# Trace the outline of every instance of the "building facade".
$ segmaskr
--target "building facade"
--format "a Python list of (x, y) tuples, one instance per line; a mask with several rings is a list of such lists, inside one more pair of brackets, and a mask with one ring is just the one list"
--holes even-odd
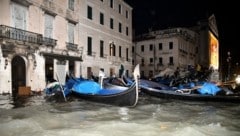
[(83, 55), (82, 70), (85, 71), (86, 76), (88, 77), (92, 74), (97, 76), (99, 69), (101, 69), (109, 76), (115, 75), (118, 76), (119, 74), (120, 65), (123, 65), (126, 70), (126, 73), (129, 74), (132, 70), (132, 54), (131, 50), (132, 44), (132, 8), (126, 4), (123, 0), (82, 0), (82, 4), (80, 6), (80, 13), (82, 14), (79, 19), (81, 23), (79, 25), (79, 30), (80, 44), (83, 45)]
[(174, 70), (178, 68), (185, 68), (189, 65), (195, 66), (197, 57), (196, 54), (198, 46), (198, 34), (190, 29), (184, 28), (172, 28), (163, 30), (149, 32), (149, 33), (137, 36), (135, 40), (134, 57), (134, 63), (138, 63), (141, 64), (141, 76), (147, 77), (151, 77), (157, 74), (161, 71), (167, 68), (170, 68)]
[(132, 72), (131, 54), (130, 49), (132, 46), (132, 8), (122, 0), (46, 0), (2, 0), (0, 3), (0, 58), (0, 84), (1, 86), (0, 93), (10, 93), (17, 94), (19, 86), (30, 86), (32, 91), (42, 91), (51, 80), (56, 79), (63, 83), (64, 78), (68, 72), (77, 77), (81, 76), (88, 78), (92, 75), (98, 76), (99, 69), (103, 69), (107, 76), (118, 74), (121, 65), (125, 66), (126, 71)]

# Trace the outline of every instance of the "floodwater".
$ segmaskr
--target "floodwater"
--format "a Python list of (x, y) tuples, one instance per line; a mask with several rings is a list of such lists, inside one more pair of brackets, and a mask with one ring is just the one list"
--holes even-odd
[(0, 95), (0, 135), (3, 136), (161, 136), (240, 136), (240, 104), (222, 103), (194, 102), (175, 100), (168, 100), (145, 96), (140, 97), (138, 105), (133, 108), (113, 106), (74, 99), (66, 102), (56, 103), (46, 102), (43, 96), (38, 95), (27, 98), (21, 99), (16, 102), (8, 95)]

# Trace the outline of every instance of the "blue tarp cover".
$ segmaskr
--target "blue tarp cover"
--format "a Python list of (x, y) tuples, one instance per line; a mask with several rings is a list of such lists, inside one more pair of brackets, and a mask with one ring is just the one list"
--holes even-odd
[(101, 89), (99, 84), (93, 81), (82, 81), (82, 82), (78, 84), (74, 84), (73, 87), (73, 91), (80, 93), (87, 94), (98, 94), (99, 90)]
[(204, 83), (202, 87), (198, 89), (197, 89), (200, 94), (206, 94), (217, 95), (215, 94), (221, 90), (221, 89), (215, 85), (216, 84), (205, 82), (207, 83)]

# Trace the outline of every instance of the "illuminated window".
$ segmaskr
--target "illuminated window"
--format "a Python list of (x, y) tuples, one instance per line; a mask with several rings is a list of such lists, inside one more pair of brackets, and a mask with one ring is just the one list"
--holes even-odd
[(110, 43), (110, 51), (109, 55), (111, 56), (115, 56), (115, 44), (114, 43)]

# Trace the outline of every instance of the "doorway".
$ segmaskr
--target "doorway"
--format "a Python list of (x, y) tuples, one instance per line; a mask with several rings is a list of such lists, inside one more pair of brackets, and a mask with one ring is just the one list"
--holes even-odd
[(12, 92), (13, 96), (16, 96), (18, 93), (18, 87), (22, 86), (26, 86), (26, 67), (24, 59), (20, 56), (15, 56), (12, 60), (12, 64), (11, 62), (12, 68), (12, 72), (11, 70), (12, 76)]
[(46, 81), (47, 83), (55, 81), (53, 71), (54, 69), (53, 58), (50, 58), (46, 57), (45, 60), (45, 70), (46, 74), (45, 72), (46, 77)]

